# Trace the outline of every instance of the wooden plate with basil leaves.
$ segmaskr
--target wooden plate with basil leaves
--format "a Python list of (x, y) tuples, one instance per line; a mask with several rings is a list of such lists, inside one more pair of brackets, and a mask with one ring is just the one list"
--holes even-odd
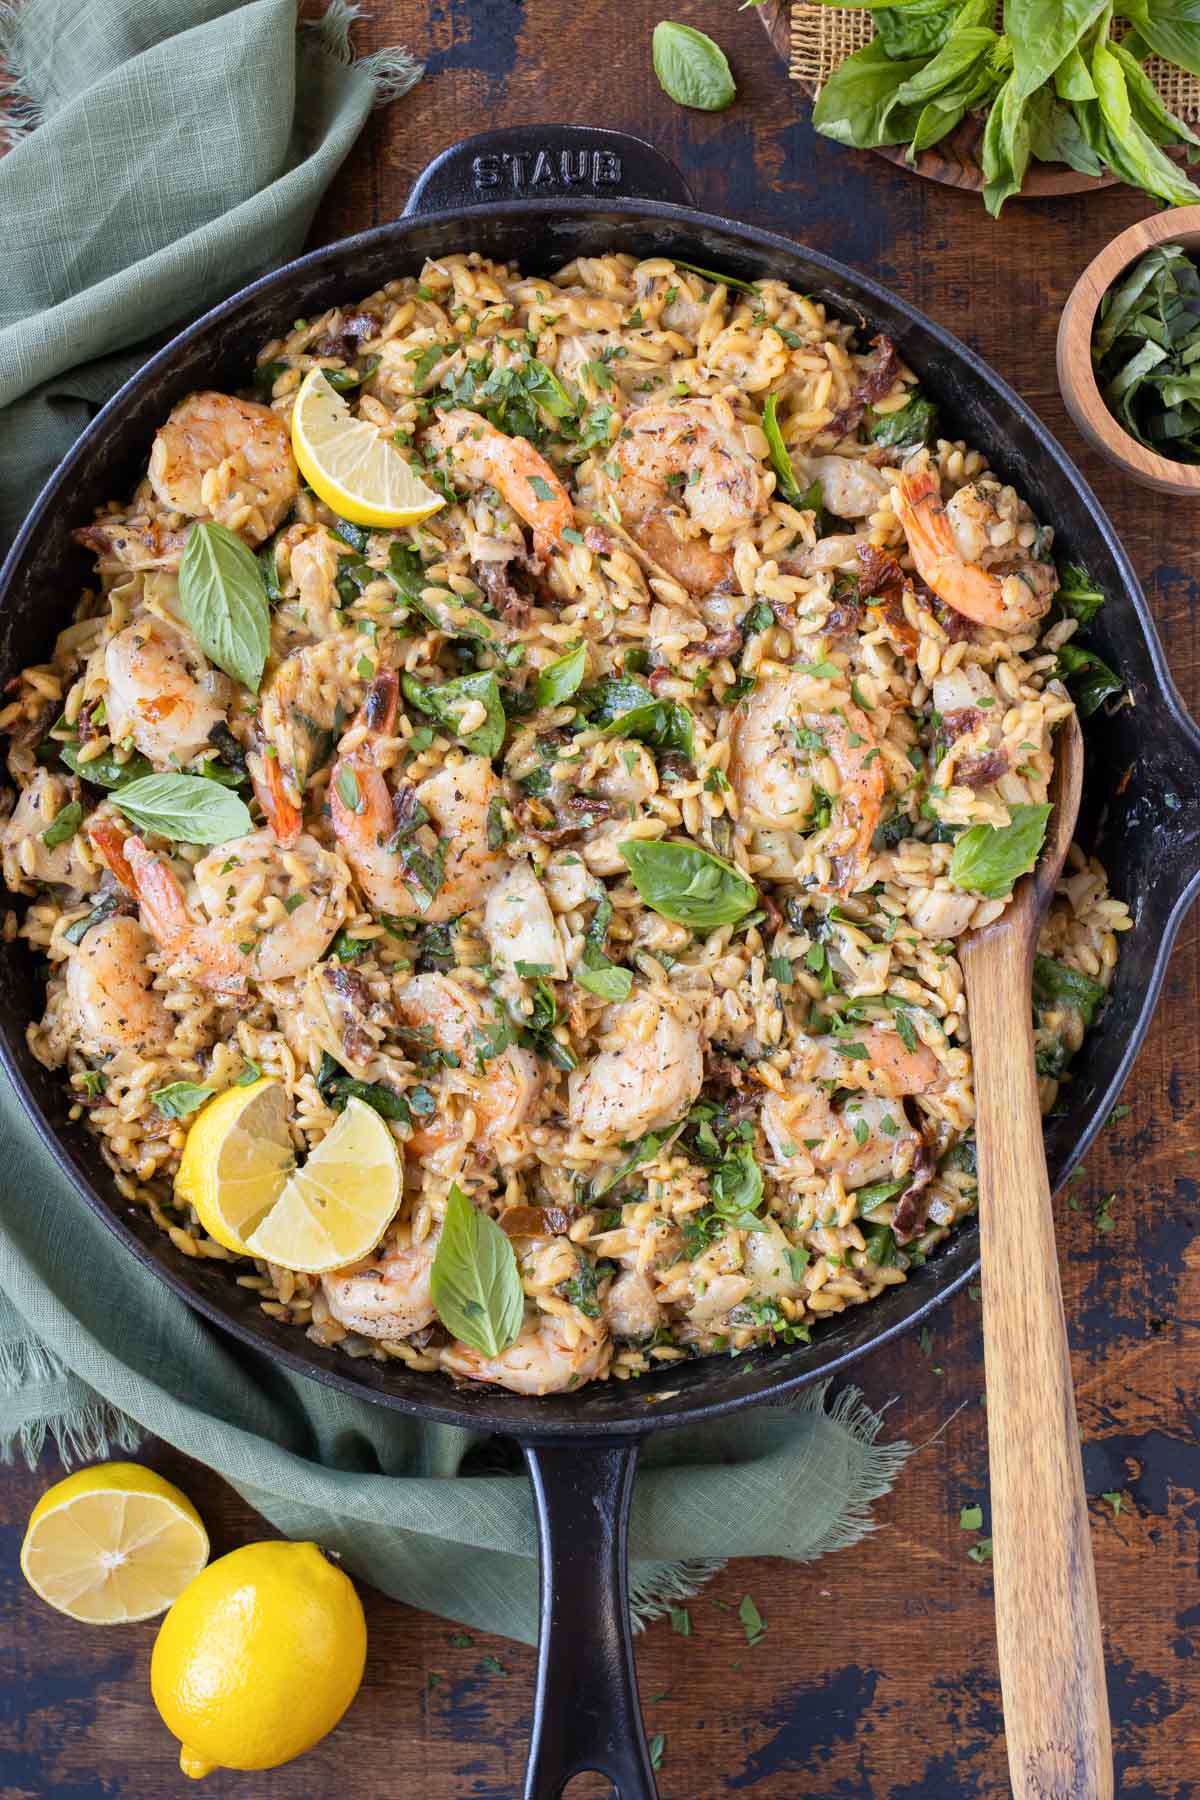
[[(1123, 180), (1170, 204), (1188, 204), (1200, 196), (1175, 159), (1200, 156), (1200, 144), (1188, 126), (1169, 112), (1141, 66), (1151, 51), (1200, 79), (1200, 19), (1180, 21), (1170, 0), (1126, 0), (1114, 9), (1134, 26), (1119, 43), (1109, 36), (1109, 11), (1092, 0), (1004, 0), (1001, 39), (993, 0), (904, 0), (882, 12), (876, 0), (850, 0), (875, 12), (876, 35), (865, 49), (839, 67), (822, 88), (814, 114), (815, 129), (853, 147), (868, 148), (924, 177), (983, 194), (990, 211), (997, 213), (1007, 197), (1055, 196), (1090, 191)], [(790, 64), (793, 43), (790, 0), (763, 0), (758, 13), (778, 53)]]

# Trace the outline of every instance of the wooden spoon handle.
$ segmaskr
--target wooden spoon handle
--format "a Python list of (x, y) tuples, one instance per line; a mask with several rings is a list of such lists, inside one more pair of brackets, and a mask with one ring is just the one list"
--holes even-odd
[(997, 1636), (1010, 1775), (1015, 1800), (1111, 1800), (1113, 1772), (1101, 1630), (1030, 1027), (1030, 957), (1023, 933), (1009, 933), (1005, 944), (970, 960), (970, 1016), (978, 1121), (984, 1331)]

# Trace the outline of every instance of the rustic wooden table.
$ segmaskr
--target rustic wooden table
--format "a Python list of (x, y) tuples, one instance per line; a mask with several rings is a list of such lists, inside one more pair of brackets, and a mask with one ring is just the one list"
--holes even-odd
[[(977, 198), (930, 185), (883, 161), (819, 140), (751, 10), (679, 0), (676, 15), (718, 34), (737, 73), (738, 101), (721, 116), (682, 111), (663, 97), (651, 74), (650, 35), (660, 3), (376, 0), (364, 43), (405, 42), (429, 60), (426, 81), (401, 104), (374, 117), (319, 216), (314, 243), (393, 218), (422, 164), (461, 135), (498, 123), (571, 120), (627, 128), (650, 138), (681, 165), (703, 207), (776, 228), (869, 272), (952, 328), (1001, 369), (1076, 455), (1119, 528), (1145, 583), (1184, 698), (1200, 710), (1200, 640), (1191, 512), (1177, 503), (1122, 486), (1068, 427), (1054, 381), (1057, 312), (1080, 268), (1119, 229), (1151, 210), (1144, 197), (1119, 188), (1080, 199), (1014, 204), (993, 224)], [(895, 1398), (889, 1429), (925, 1446), (876, 1516), (880, 1530), (863, 1545), (804, 1568), (781, 1562), (735, 1564), (691, 1609), (695, 1634), (685, 1640), (658, 1624), (640, 1640), (638, 1662), (649, 1731), (662, 1734), (663, 1800), (703, 1800), (743, 1790), (762, 1800), (945, 1800), (1007, 1793), (987, 1566), (968, 1558), (976, 1535), (960, 1528), (960, 1508), (987, 1499), (982, 1363), (978, 1305), (964, 1293), (917, 1336), (862, 1362), (857, 1377), (875, 1405)], [(1106, 1645), (1120, 1791), (1126, 1800), (1189, 1800), (1200, 1795), (1200, 1355), (1200, 1206), (1197, 1199), (1197, 933), (1185, 930), (1157, 1018), (1115, 1121), (1058, 1209)], [(513, 1800), (530, 1720), (533, 1652), (502, 1640), (465, 1641), (446, 1624), (366, 1592), (371, 1644), (366, 1680), (348, 1726), (306, 1759), (272, 1776), (212, 1776), (205, 1791), (270, 1800), (420, 1795), (435, 1800)], [(35, 1475), (13, 1469), (1, 1483), (0, 1800), (55, 1794), (58, 1800), (159, 1800), (186, 1787), (146, 1689), (153, 1626), (88, 1634), (37, 1604), (17, 1574), (17, 1550), (29, 1506), (56, 1471), (47, 1460)], [(217, 1553), (261, 1534), (260, 1521), (211, 1474), (154, 1442), (142, 1454), (189, 1490), (209, 1523)], [(728, 1604), (751, 1592), (769, 1623), (763, 1643), (751, 1650)]]

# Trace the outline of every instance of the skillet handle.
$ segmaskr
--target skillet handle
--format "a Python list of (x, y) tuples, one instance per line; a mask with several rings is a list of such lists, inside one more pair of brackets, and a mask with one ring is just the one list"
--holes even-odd
[(595, 1441), (523, 1446), (534, 1493), (540, 1548), (541, 1588), (539, 1653), (533, 1723), (523, 1800), (558, 1800), (570, 1778), (581, 1772), (595, 1770), (612, 1780), (618, 1800), (658, 1800), (641, 1717), (629, 1618), (627, 1536), (638, 1441), (629, 1439), (612, 1443)]
[(519, 200), (557, 200), (583, 198), (604, 202), (618, 197), (691, 206), (694, 198), (686, 181), (674, 164), (651, 144), (630, 134), (608, 129), (566, 124), (560, 125), (508, 127), (476, 134), (440, 153), (417, 177), (403, 212), (406, 217), (483, 204)]

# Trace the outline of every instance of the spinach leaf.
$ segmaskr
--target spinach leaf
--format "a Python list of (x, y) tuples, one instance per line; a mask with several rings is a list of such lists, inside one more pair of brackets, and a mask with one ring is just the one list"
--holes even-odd
[[(447, 727), (472, 753), (492, 759), (500, 752), (504, 738), (507, 721), (495, 671), (485, 671), (454, 678), (440, 685), (423, 685), (407, 672), (401, 676), (402, 691), (406, 700)], [(475, 702), (482, 704), (486, 715), (484, 721), (464, 735), (460, 733), (459, 723), (467, 707)]]
[(1132, 437), (1177, 461), (1200, 462), (1200, 272), (1180, 244), (1163, 244), (1143, 257), (1103, 298), (1092, 347), (1097, 379), (1109, 408)]
[(1087, 975), (1049, 957), (1040, 954), (1035, 956), (1033, 975), (1033, 997), (1036, 1006), (1048, 1008), (1066, 1006), (1078, 1012), (1086, 1029), (1091, 1026), (1106, 992), (1104, 987)]
[(148, 775), (113, 789), (112, 802), (140, 831), (155, 833), (177, 843), (219, 844), (251, 832), (251, 817), (243, 800), (237, 794), (200, 776), (166, 773)]
[(661, 752), (676, 752), (691, 759), (694, 753), (694, 722), (691, 712), (680, 702), (652, 699), (621, 712), (602, 728), (604, 737), (638, 740)]
[(628, 839), (618, 847), (642, 900), (661, 915), (698, 931), (707, 932), (723, 924), (732, 924), (756, 907), (759, 897), (753, 884), (738, 869), (694, 845), (643, 839)]
[(54, 849), (69, 841), (75, 835), (83, 821), (83, 809), (80, 802), (72, 801), (62, 807), (51, 822), (41, 833), (42, 840), (48, 849)]
[(1010, 823), (1002, 828), (976, 824), (963, 832), (956, 841), (950, 864), (950, 879), (964, 889), (990, 898), (1008, 894), (1017, 879), (1034, 867), (1044, 838), (1051, 805), (1013, 804), (1010, 808)]
[(73, 945), (78, 945), (89, 930), (111, 917), (121, 909), (122, 901), (117, 895), (108, 895), (101, 899), (93, 910), (74, 922), (63, 931), (64, 940)]
[(669, 97), (681, 105), (707, 111), (724, 110), (735, 98), (736, 88), (726, 57), (717, 44), (703, 32), (673, 21), (661, 21), (654, 29), (652, 43), (654, 71), (660, 85)]
[(60, 759), (66, 767), (85, 781), (108, 789), (118, 788), (151, 773), (153, 765), (144, 757), (135, 752), (123, 763), (117, 761), (111, 751), (84, 763), (79, 759), (79, 745), (62, 744), (57, 747)]
[(914, 388), (904, 406), (887, 414), (872, 413), (867, 423), (867, 437), (872, 443), (904, 452), (915, 449), (932, 441), (937, 426), (937, 407)]
[(1065, 564), (1059, 570), (1059, 587), (1054, 597), (1055, 602), (1062, 612), (1076, 619), (1085, 626), (1091, 622), (1104, 604), (1106, 596), (1093, 582), (1085, 568), (1077, 564)]
[(613, 913), (612, 903), (605, 892), (597, 902), (593, 918), (585, 933), (580, 966), (575, 973), (575, 980), (587, 990), (607, 1001), (621, 1001), (627, 998), (632, 989), (633, 977), (630, 970), (612, 963), (605, 951), (608, 927)]
[(207, 521), (193, 524), (189, 529), (179, 571), (179, 597), (186, 623), (209, 660), (249, 690), (257, 693), (269, 648), (269, 612), (262, 570), (246, 543), (218, 523)]
[(348, 1099), (356, 1098), (373, 1108), (383, 1118), (404, 1123), (411, 1123), (412, 1110), (405, 1096), (388, 1085), (380, 1082), (371, 1083), (349, 1075), (326, 1051), (322, 1056), (317, 1075), (317, 1087), (323, 1099), (335, 1111), (343, 1110)]
[(452, 1335), (487, 1357), (497, 1356), (517, 1340), (524, 1319), (524, 1291), (512, 1243), (495, 1221), (470, 1201), (456, 1182), (448, 1194), (445, 1217), (431, 1269), (430, 1292), (439, 1320)]
[(779, 490), (785, 500), (790, 504), (796, 505), (802, 503), (802, 495), (777, 417), (777, 394), (771, 393), (767, 397), (764, 407), (762, 423), (769, 450), (771, 461), (779, 481)]
[(1105, 699), (1122, 691), (1123, 683), (1117, 674), (1095, 653), (1072, 640), (1060, 647), (1058, 655), (1058, 672), (1071, 692), (1081, 717), (1087, 718), (1096, 712)]
[(204, 1106), (215, 1092), (214, 1088), (185, 1081), (177, 1081), (152, 1092), (149, 1098), (163, 1117), (175, 1119), (187, 1118)]
[(534, 688), (537, 707), (546, 707), (560, 704), (575, 693), (583, 680), (586, 671), (587, 655), (586, 644), (581, 640), (562, 655), (544, 667), (538, 674)]

